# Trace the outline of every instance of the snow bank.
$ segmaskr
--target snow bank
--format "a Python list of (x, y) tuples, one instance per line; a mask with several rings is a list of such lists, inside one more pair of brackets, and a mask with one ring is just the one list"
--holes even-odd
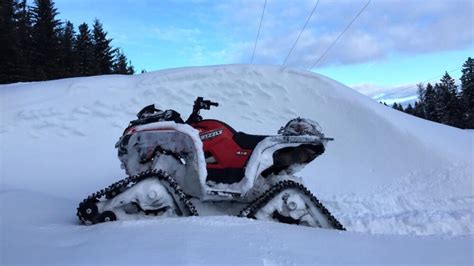
[[(162, 247), (160, 236), (165, 233), (169, 241), (173, 236), (182, 240), (171, 244), (211, 241), (221, 234), (228, 240), (240, 235), (227, 228), (215, 232), (210, 239), (198, 240), (185, 234), (177, 236), (183, 226), (201, 238), (215, 226), (241, 224), (243, 235), (256, 234), (249, 242), (242, 237), (239, 243), (256, 242), (254, 249), (267, 244), (270, 240), (283, 243), (304, 235), (310, 248), (302, 245), (290, 246), (290, 255), (302, 257), (289, 262), (329, 262), (310, 253), (319, 248), (340, 262), (358, 262), (354, 256), (340, 256), (309, 238), (324, 238), (324, 243), (340, 244), (344, 240), (365, 243), (372, 248), (387, 243), (417, 262), (416, 253), (409, 251), (429, 248), (433, 255), (422, 258), (429, 261), (442, 255), (441, 249), (461, 255), (474, 235), (473, 135), (471, 131), (465, 131), (416, 118), (384, 106), (331, 79), (310, 72), (271, 66), (228, 65), (210, 67), (175, 69), (132, 76), (114, 75), (6, 85), (0, 85), (0, 142), (1, 212), (13, 211), (14, 216), (25, 213), (35, 213), (41, 205), (52, 218), (45, 219), (32, 215), (28, 222), (35, 225), (14, 225), (12, 220), (2, 219), (2, 242), (15, 243), (11, 245), (2, 244), (2, 253), (7, 255), (6, 262), (25, 262), (26, 258), (17, 257), (19, 250), (35, 249), (52, 254), (59, 244), (41, 245), (40, 240), (20, 241), (29, 235), (70, 246), (69, 253), (83, 254), (94, 250), (96, 256), (102, 250), (94, 240), (92, 232), (113, 242), (114, 254), (119, 254), (130, 246), (142, 246), (145, 238), (148, 246)], [(191, 112), (193, 102), (198, 95), (220, 103), (219, 107), (202, 113), (204, 117), (222, 119), (238, 130), (256, 134), (273, 134), (290, 119), (299, 116), (317, 120), (326, 136), (336, 138), (327, 145), (326, 152), (300, 172), (308, 186), (352, 233), (340, 233), (305, 229), (225, 218), (205, 218), (102, 225), (95, 227), (80, 227), (75, 224), (75, 206), (83, 197), (123, 177), (114, 145), (127, 124), (143, 106), (153, 103), (160, 109), (175, 109), (185, 117)], [(280, 249), (276, 244), (257, 252), (244, 245), (240, 251), (258, 261), (272, 257), (269, 252)], [(33, 204), (19, 205), (8, 193), (12, 190), (23, 191)], [(362, 262), (374, 262), (383, 257), (397, 258), (381, 251), (368, 254)], [(185, 244), (184, 250), (191, 245), (193, 252), (215, 253), (196, 244)], [(430, 237), (402, 236), (375, 236), (371, 234), (438, 235)], [(58, 208), (50, 208), (53, 197), (65, 203)], [(267, 230), (282, 230), (288, 233), (271, 235)], [(139, 255), (151, 249), (132, 248)], [(118, 238), (126, 240), (127, 244), (120, 249)], [(451, 246), (463, 248), (454, 252)], [(62, 263), (52, 258), (47, 262)], [(201, 262), (213, 262), (212, 257)]]

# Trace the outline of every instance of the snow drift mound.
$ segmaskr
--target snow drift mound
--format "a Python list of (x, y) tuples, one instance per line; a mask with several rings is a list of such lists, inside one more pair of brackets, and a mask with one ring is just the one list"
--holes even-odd
[[(85, 78), (76, 78), (45, 82), (0, 85), (0, 109), (2, 122), (0, 126), (0, 154), (2, 190), (11, 189), (29, 190), (78, 201), (90, 193), (124, 176), (119, 166), (114, 145), (126, 125), (143, 106), (153, 103), (160, 109), (175, 109), (185, 117), (190, 113), (195, 97), (201, 96), (221, 103), (218, 108), (202, 113), (204, 117), (224, 120), (237, 130), (257, 134), (273, 134), (290, 119), (298, 116), (310, 118), (319, 122), (326, 136), (336, 138), (328, 146), (326, 152), (300, 173), (309, 187), (350, 231), (407, 234), (472, 234), (474, 230), (472, 222), (474, 202), (472, 168), (472, 133), (416, 118), (384, 106), (331, 79), (309, 72), (277, 67), (232, 65), (209, 67), (176, 69), (131, 76), (114, 75)], [(75, 215), (72, 211), (64, 216)]]

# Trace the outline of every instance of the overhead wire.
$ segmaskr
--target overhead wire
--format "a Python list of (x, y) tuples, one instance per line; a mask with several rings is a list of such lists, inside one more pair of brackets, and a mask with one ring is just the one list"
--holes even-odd
[(370, 4), (371, 0), (368, 0), (367, 2), (352, 20), (346, 27), (338, 36), (318, 59), (315, 63), (310, 66), (309, 69), (311, 69), (318, 65), (319, 63), (324, 57), (328, 52), (334, 45), (342, 36), (350, 27), (357, 19), (363, 12), (367, 7)]
[(257, 44), (259, 37), (262, 23), (266, 7), (267, 0), (264, 0), (264, 6), (262, 12), (258, 29), (257, 36), (255, 42), (253, 51), (251, 59), (251, 65), (253, 62), (255, 53)]
[(286, 63), (291, 54), (300, 38), (307, 25), (312, 17), (319, 3), (319, 0), (316, 0), (316, 2), (311, 12), (298, 35), (298, 36), (292, 46), (290, 50), (284, 60), (283, 65), (286, 65)]

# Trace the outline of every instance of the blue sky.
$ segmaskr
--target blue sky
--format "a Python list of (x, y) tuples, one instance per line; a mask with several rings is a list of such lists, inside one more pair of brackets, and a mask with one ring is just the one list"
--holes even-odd
[[(387, 93), (409, 87), (419, 82), (438, 77), (446, 71), (459, 68), (469, 56), (474, 57), (474, 0), (402, 0), (398, 1), (372, 0), (368, 7), (312, 71), (326, 75), (371, 96)], [(90, 24), (96, 18), (100, 19), (113, 40), (113, 45), (122, 48), (138, 71), (145, 69), (149, 71), (175, 67), (243, 63), (250, 63), (253, 48), (263, 6), (264, 0), (227, 0), (55, 0), (61, 19), (69, 19), (77, 26), (84, 21)], [(282, 64), (317, 0), (268, 0), (254, 59), (255, 64)], [(320, 0), (316, 10), (287, 62), (288, 66), (309, 69), (365, 4), (367, 0)], [(460, 75), (460, 69), (450, 73), (457, 79)], [(409, 88), (407, 92), (413, 92), (416, 88)]]

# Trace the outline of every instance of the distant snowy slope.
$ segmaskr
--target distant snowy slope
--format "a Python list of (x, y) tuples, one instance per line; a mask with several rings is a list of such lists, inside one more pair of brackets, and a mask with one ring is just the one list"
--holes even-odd
[[(71, 224), (76, 222), (74, 205), (87, 195), (123, 177), (114, 147), (125, 126), (143, 106), (154, 103), (161, 109), (175, 109), (185, 118), (190, 114), (195, 97), (200, 96), (219, 102), (219, 107), (201, 113), (204, 117), (224, 120), (237, 130), (257, 134), (273, 134), (290, 119), (298, 116), (310, 118), (319, 122), (326, 135), (336, 140), (329, 143), (326, 152), (298, 174), (305, 177), (306, 184), (350, 231), (369, 233), (426, 235), (469, 235), (453, 241), (466, 248), (474, 233), (473, 136), (472, 131), (466, 131), (419, 119), (384, 106), (331, 79), (310, 72), (271, 66), (228, 65), (208, 67), (175, 69), (132, 76), (113, 75), (85, 78), (74, 78), (45, 82), (23, 83), (0, 86), (0, 175), (1, 179), (0, 206), (3, 212), (15, 204), (13, 195), (27, 194), (31, 201), (48, 205), (54, 198), (67, 202), (56, 210), (44, 208), (56, 218), (37, 222), (32, 231), (43, 236), (61, 237), (58, 232), (76, 232), (64, 234), (73, 241), (72, 247), (87, 245), (74, 242), (77, 235), (94, 231), (112, 240), (113, 231), (142, 232), (155, 226), (152, 221), (144, 222), (142, 230), (129, 223), (85, 228)], [(9, 239), (17, 239), (21, 229), (8, 224), (13, 218), (2, 220), (2, 234)], [(415, 247), (435, 242), (444, 247), (442, 237), (426, 238), (405, 237), (400, 239), (414, 242)], [(386, 238), (348, 232), (351, 240), (366, 239), (373, 245)], [(321, 230), (295, 229), (275, 224), (274, 229), (288, 228), (288, 233), (310, 234), (316, 238)], [(212, 222), (213, 217), (183, 220), (192, 222), (192, 229), (205, 230), (199, 224)], [(156, 227), (163, 226), (171, 230), (185, 222), (156, 222)], [(325, 239), (342, 239), (339, 232), (321, 232)], [(247, 233), (260, 223), (241, 221)], [(25, 205), (19, 212), (35, 212), (38, 206)], [(131, 243), (139, 243), (141, 238), (132, 238)], [(20, 248), (22, 244), (17, 241), (14, 247)], [(228, 221), (223, 217), (220, 227)], [(152, 232), (159, 235), (161, 229)]]

